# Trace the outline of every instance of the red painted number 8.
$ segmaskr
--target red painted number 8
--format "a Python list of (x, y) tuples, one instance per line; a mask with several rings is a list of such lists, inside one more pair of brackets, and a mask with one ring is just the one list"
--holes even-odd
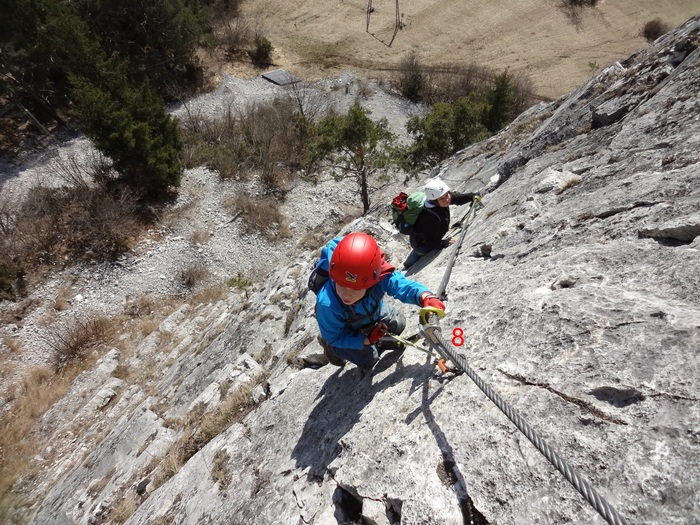
[(454, 328), (452, 331), (452, 345), (455, 346), (459, 347), (464, 345), (463, 329), (459, 328)]

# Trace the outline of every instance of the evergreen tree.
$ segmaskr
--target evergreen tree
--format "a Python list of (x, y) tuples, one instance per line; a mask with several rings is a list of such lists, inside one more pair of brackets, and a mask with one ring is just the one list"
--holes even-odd
[(70, 75), (77, 75), (98, 83), (99, 71), (105, 63), (105, 57), (118, 56), (128, 65), (126, 71), (131, 81), (137, 84), (148, 82), (161, 94), (170, 92), (173, 86), (187, 87), (199, 83), (200, 72), (194, 50), (208, 22), (197, 0), (160, 0), (153, 2), (130, 0), (3, 0), (0, 4), (0, 96), (12, 98), (26, 106), (44, 122), (52, 120), (62, 124), (61, 112), (70, 113)]
[(428, 168), (439, 163), (454, 153), (473, 143), (483, 139), (488, 135), (487, 130), (481, 122), (481, 117), (484, 112), (484, 105), (476, 101), (470, 96), (461, 97), (453, 104), (441, 102), (435, 103), (424, 117), (414, 116), (410, 118), (407, 124), (407, 130), (414, 137), (414, 141), (405, 151), (407, 164), (406, 169), (412, 171)]
[(76, 112), (81, 121), (81, 127), (98, 149), (111, 158), (114, 167), (120, 174), (119, 181), (135, 189), (148, 200), (162, 199), (168, 195), (171, 188), (179, 186), (181, 171), (179, 156), (181, 144), (177, 123), (165, 110), (162, 100), (145, 84), (135, 88), (129, 84), (123, 71), (120, 76), (118, 67), (110, 83), (100, 85), (81, 77), (74, 77)]
[(483, 103), (478, 101), (471, 96), (465, 96), (460, 98), (453, 104), (452, 127), (452, 134), (451, 136), (452, 148), (451, 154), (461, 150), (470, 145), (486, 138), (489, 134), (487, 130), (480, 119), (482, 113)]
[[(91, 33), (85, 21), (80, 18), (69, 4), (56, 0), (43, 0), (31, 24), (14, 35), (13, 42), (19, 42), (36, 30), (36, 48), (24, 48), (39, 56), (42, 50), (49, 58), (51, 75), (38, 84), (47, 88), (52, 83), (59, 86), (75, 103), (75, 109), (80, 119), (79, 126), (94, 143), (97, 148), (111, 158), (120, 176), (117, 182), (126, 184), (140, 191), (146, 198), (155, 199), (165, 196), (171, 186), (178, 186), (181, 168), (178, 157), (181, 146), (176, 123), (166, 112), (162, 101), (145, 83), (135, 88), (127, 77), (127, 63), (116, 56), (108, 58)], [(29, 7), (20, 0), (16, 0), (16, 11)]]
[(184, 86), (194, 84), (198, 66), (194, 52), (206, 25), (206, 21), (195, 0), (161, 0), (150, 2), (139, 0), (79, 0), (76, 4), (78, 13), (91, 27), (108, 57), (117, 54), (127, 60), (129, 78), (136, 83), (148, 82), (161, 94), (165, 94), (171, 85)]
[(13, 98), (26, 106), (44, 122), (52, 120), (62, 123), (57, 108), (67, 104), (68, 83), (60, 63), (54, 62), (55, 49), (62, 45), (57, 42), (51, 43), (50, 32), (46, 29), (62, 6), (55, 0), (36, 1), (32, 0), (4, 0), (0, 9), (0, 95), (9, 98)]
[(487, 92), (486, 97), (488, 107), (484, 115), (483, 123), (490, 132), (495, 133), (504, 127), (513, 120), (515, 108), (515, 88), (513, 80), (506, 69), (503, 73), (497, 76), (494, 81), (494, 86)]
[(370, 119), (368, 111), (358, 105), (351, 107), (345, 116), (333, 115), (327, 116), (317, 124), (314, 131), (315, 137), (309, 151), (312, 164), (325, 163), (334, 173), (354, 177), (358, 185), (364, 213), (370, 209), (369, 178), (376, 174), (386, 173), (395, 163), (391, 146), (394, 136), (388, 129), (388, 123), (386, 119), (375, 122)]

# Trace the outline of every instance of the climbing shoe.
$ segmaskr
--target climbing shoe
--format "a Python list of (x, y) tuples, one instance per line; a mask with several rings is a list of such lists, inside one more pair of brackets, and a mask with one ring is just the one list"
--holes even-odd
[(325, 357), (328, 359), (329, 363), (335, 366), (342, 367), (346, 364), (346, 361), (338, 357), (332, 350), (331, 346), (324, 340), (320, 336), (316, 338), (323, 349)]
[(385, 336), (376, 343), (376, 347), (379, 354), (386, 351), (395, 350), (399, 350), (403, 351), (406, 347), (404, 343), (393, 338), (389, 336)]

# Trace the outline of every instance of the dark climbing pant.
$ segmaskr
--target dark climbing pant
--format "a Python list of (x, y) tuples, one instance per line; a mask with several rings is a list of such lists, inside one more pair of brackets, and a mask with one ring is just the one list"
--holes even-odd
[[(342, 348), (331, 346), (332, 351), (337, 357), (353, 363), (357, 366), (363, 368), (371, 368), (377, 361), (379, 356), (375, 345), (366, 345), (361, 349), (356, 349)], [(405, 330), (406, 324), (406, 320), (403, 314), (395, 308), (384, 304), (382, 307), (381, 316), (379, 320), (387, 325), (389, 333), (399, 335)]]

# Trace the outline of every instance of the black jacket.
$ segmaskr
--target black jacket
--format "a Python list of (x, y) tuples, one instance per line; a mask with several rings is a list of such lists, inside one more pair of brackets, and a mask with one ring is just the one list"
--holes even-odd
[[(436, 202), (434, 207), (425, 207), (421, 212), (414, 224), (411, 236), (420, 245), (429, 250), (440, 249), (446, 246), (442, 239), (447, 232), (450, 226), (450, 212), (449, 207), (439, 207)], [(462, 193), (450, 192), (452, 198), (451, 204), (458, 205), (469, 204), (473, 199), (476, 193)]]

